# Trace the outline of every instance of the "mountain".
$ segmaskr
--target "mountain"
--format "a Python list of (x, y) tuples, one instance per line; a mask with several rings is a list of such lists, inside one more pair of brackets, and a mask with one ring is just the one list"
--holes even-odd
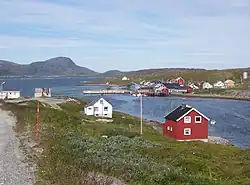
[(106, 72), (105, 72), (101, 74), (100, 75), (100, 76), (105, 77), (112, 77), (123, 76), (124, 74), (124, 72), (117, 70), (111, 70)]
[(44, 61), (42, 61), (34, 62), (30, 64), (25, 64), (23, 65), (8, 61), (0, 60), (0, 76), (14, 76), (31, 75), (89, 75), (89, 76), (98, 74), (98, 73), (85, 67), (82, 67), (75, 64), (70, 58), (66, 57), (57, 57)]

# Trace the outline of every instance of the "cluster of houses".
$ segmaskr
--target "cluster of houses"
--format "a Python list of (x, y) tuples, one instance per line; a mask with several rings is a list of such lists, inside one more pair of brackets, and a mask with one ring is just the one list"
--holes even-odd
[[(194, 141), (198, 140), (201, 141), (208, 142), (208, 126), (210, 119), (193, 107), (186, 104), (182, 104), (173, 110), (165, 116), (165, 121), (162, 125), (163, 131), (163, 135), (167, 136), (174, 139), (178, 141)], [(84, 107), (84, 111), (86, 115), (100, 117), (108, 118), (112, 118), (113, 107), (110, 103), (103, 98), (95, 99)]]
[(176, 79), (158, 80), (151, 81), (149, 82), (143, 81), (138, 84), (137, 83), (133, 83), (129, 85), (129, 90), (130, 90), (135, 93), (157, 96), (157, 95), (164, 96), (174, 93), (191, 93), (193, 89), (189, 86), (185, 85), (185, 81), (183, 78), (179, 77)]
[(212, 88), (220, 89), (231, 88), (235, 87), (235, 82), (232, 80), (226, 80), (225, 82), (219, 81), (213, 84), (211, 84), (208, 82), (203, 82), (202, 85), (202, 89), (214, 89)]
[(131, 83), (128, 87), (132, 92), (137, 93), (149, 95), (167, 95), (177, 93), (192, 93), (194, 89), (195, 90), (202, 89), (210, 89), (214, 88), (219, 89), (231, 88), (235, 87), (235, 82), (232, 80), (226, 80), (225, 82), (219, 81), (213, 84), (213, 85), (208, 82), (196, 82), (198, 83), (189, 82), (185, 83), (185, 80), (181, 77), (179, 77), (175, 79), (158, 80), (150, 81), (142, 81), (139, 83)]

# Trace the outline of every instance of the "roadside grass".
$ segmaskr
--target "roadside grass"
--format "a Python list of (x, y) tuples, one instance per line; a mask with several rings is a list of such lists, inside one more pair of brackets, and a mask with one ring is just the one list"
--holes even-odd
[[(37, 185), (43, 185), (48, 184), (61, 185), (72, 184), (79, 185), (86, 184), (86, 177), (89, 172), (94, 172), (103, 174), (120, 179), (128, 184), (134, 185), (244, 185), (250, 182), (250, 149), (245, 150), (234, 147), (209, 144), (200, 142), (177, 142), (167, 138), (157, 131), (148, 125), (143, 124), (143, 136), (140, 136), (140, 119), (126, 114), (115, 112), (112, 124), (108, 123), (96, 121), (96, 118), (86, 116), (80, 113), (85, 102), (79, 104), (70, 102), (59, 105), (64, 110), (59, 110), (53, 109), (47, 106), (41, 106), (39, 141), (43, 150), (42, 154), (38, 157)], [(16, 131), (20, 134), (26, 133), (27, 137), (32, 137), (35, 131), (36, 109), (36, 103), (32, 101), (25, 105), (5, 103), (5, 108), (12, 111), (17, 117)], [(107, 138), (101, 137), (104, 135), (108, 136)]]

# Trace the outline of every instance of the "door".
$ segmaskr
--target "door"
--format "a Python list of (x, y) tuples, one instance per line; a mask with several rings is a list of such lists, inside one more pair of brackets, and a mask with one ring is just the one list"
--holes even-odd
[(99, 116), (99, 112), (98, 107), (94, 107), (94, 114), (95, 116)]

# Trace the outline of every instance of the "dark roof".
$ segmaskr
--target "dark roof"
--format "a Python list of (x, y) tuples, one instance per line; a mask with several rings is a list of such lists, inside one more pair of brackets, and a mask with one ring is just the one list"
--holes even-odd
[(151, 90), (155, 87), (149, 86), (145, 86), (147, 87), (140, 87), (139, 90), (145, 89), (143, 90), (147, 89), (146, 90), (148, 89)]
[(166, 114), (165, 119), (175, 121), (177, 120), (182, 116), (192, 109), (192, 107), (185, 104), (182, 105), (178, 107), (167, 115)]
[(98, 97), (92, 100), (92, 101), (85, 105), (85, 107), (93, 106), (97, 101), (101, 99), (101, 97)]

